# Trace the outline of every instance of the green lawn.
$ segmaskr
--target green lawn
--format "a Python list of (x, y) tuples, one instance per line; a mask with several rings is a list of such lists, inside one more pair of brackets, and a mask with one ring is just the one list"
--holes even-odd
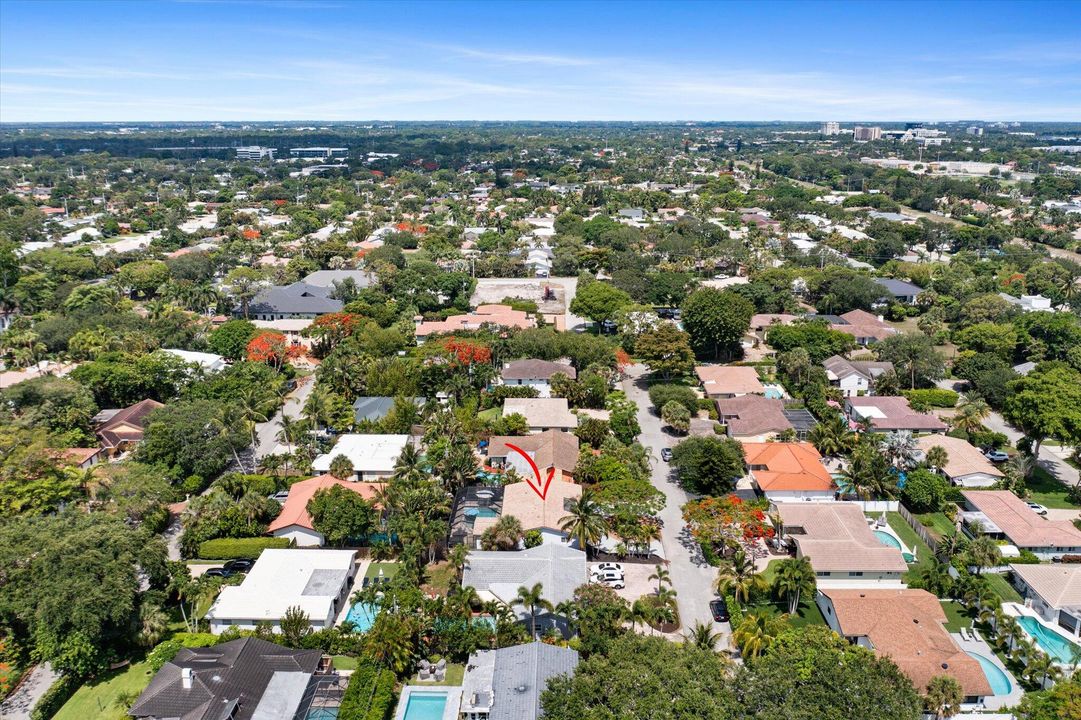
[(61, 708), (54, 717), (54, 720), (87, 720), (93, 718), (100, 720), (124, 720), (128, 718), (126, 706), (121, 706), (116, 702), (121, 695), (129, 695), (132, 701), (148, 685), (152, 676), (149, 665), (144, 662), (108, 674), (96, 681), (89, 681), (81, 687), (76, 692)]
[(376, 563), (372, 562), (369, 566), (365, 574), (366, 578), (374, 578), (378, 576), (381, 569), (385, 578), (393, 578), (398, 572), (400, 567), (398, 563)]
[(898, 512), (888, 512), (887, 517), (887, 522), (900, 538), (905, 546), (915, 549), (917, 562), (911, 565), (904, 578), (906, 582), (910, 582), (918, 576), (920, 567), (926, 563), (934, 562), (934, 557), (930, 548), (915, 532), (907, 522)]
[(336, 670), (354, 670), (357, 668), (358, 662), (357, 658), (343, 655), (332, 655), (333, 665)]
[(970, 628), (973, 622), (971, 618), (966, 614), (964, 606), (956, 602), (942, 601), (941, 605), (946, 616), (947, 620), (945, 627), (949, 632), (954, 633), (958, 632), (963, 628)]
[(464, 664), (451, 663), (447, 663), (445, 680), (441, 682), (419, 681), (415, 676), (406, 683), (410, 685), (429, 686), (458, 686), (462, 685), (465, 669)]
[(1020, 603), (1024, 600), (1003, 575), (995, 573), (984, 573), (991, 588), (1004, 602), (1011, 602)]
[(484, 411), (477, 413), (477, 418), (486, 422), (493, 422), (501, 417), (502, 413), (502, 407), (495, 407)]
[(1079, 506), (1069, 502), (1066, 497), (1067, 487), (1058, 481), (1041, 467), (1037, 467), (1027, 483), (1027, 487), (1030, 492), (1030, 500), (1050, 508), (1069, 509), (1077, 508)]
[(452, 585), (455, 584), (457, 573), (456, 569), (447, 561), (426, 565), (425, 572), (427, 576), (427, 580), (424, 584), (427, 589), (435, 593), (445, 595), (449, 592)]
[(923, 524), (929, 521), (930, 525), (924, 525), (934, 536), (941, 537), (956, 532), (956, 528), (946, 515), (940, 512), (928, 513), (916, 515), (917, 519)]

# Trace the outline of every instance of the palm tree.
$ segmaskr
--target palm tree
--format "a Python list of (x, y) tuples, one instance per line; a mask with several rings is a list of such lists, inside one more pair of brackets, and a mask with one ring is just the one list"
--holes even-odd
[(140, 607), (139, 617), (140, 627), (138, 638), (140, 645), (145, 648), (151, 648), (160, 642), (168, 628), (168, 617), (159, 606), (153, 604), (145, 603)]
[(748, 600), (752, 591), (765, 585), (762, 576), (757, 571), (753, 559), (748, 558), (743, 549), (739, 547), (720, 570), (717, 583), (718, 588), (722, 595), (731, 591), (737, 602)]
[(956, 553), (962, 549), (964, 542), (961, 536), (956, 532), (952, 532), (941, 537), (938, 541), (936, 549), (936, 557), (945, 562), (952, 558)]
[(816, 575), (807, 558), (789, 558), (781, 561), (773, 584), (775, 592), (786, 595), (788, 599), (788, 611), (790, 615), (795, 614), (798, 610), (802, 593), (812, 593), (816, 585)]
[(951, 421), (954, 427), (971, 434), (983, 430), (983, 420), (987, 418), (991, 410), (988, 404), (981, 398), (966, 395), (961, 400)]
[(756, 657), (769, 648), (787, 623), (787, 615), (773, 616), (765, 612), (752, 612), (747, 614), (733, 633), (733, 640), (739, 647), (744, 658)]
[(536, 621), (536, 617), (538, 609), (545, 609), (551, 611), (555, 608), (550, 601), (543, 598), (543, 587), (541, 583), (537, 583), (530, 588), (523, 586), (519, 587), (515, 598), (513, 602), (529, 609), (530, 616), (532, 637), (537, 640)]
[(685, 638), (685, 642), (700, 649), (714, 651), (718, 642), (722, 637), (721, 633), (714, 632), (713, 627), (709, 624), (697, 620), (694, 625), (690, 628)]
[(850, 447), (852, 434), (849, 430), (846, 422), (839, 415), (831, 415), (829, 419), (815, 426), (808, 434), (808, 439), (824, 457), (837, 457)]
[(630, 607), (627, 613), (628, 618), (631, 622), (632, 626), (632, 630), (636, 631), (639, 624), (648, 625), (654, 616), (654, 605), (644, 602), (643, 599), (637, 599)]
[(456, 570), (456, 576), (460, 579), (463, 570), (467, 562), (470, 549), (466, 544), (458, 544), (453, 547), (448, 554), (448, 560), (451, 565)]
[(893, 465), (902, 469), (914, 467), (915, 463), (915, 458), (919, 450), (918, 442), (910, 431), (895, 431), (887, 433), (879, 445), (879, 450), (888, 457)]
[(568, 627), (572, 633), (576, 633), (579, 613), (579, 604), (572, 600), (566, 600), (555, 604), (554, 609), (555, 614), (562, 617), (567, 621)]
[(585, 488), (578, 499), (572, 500), (568, 509), (569, 514), (560, 520), (560, 529), (565, 532), (578, 543), (579, 548), (588, 553), (590, 545), (597, 543), (604, 537), (608, 530), (608, 524), (600, 506), (593, 499), (593, 491), (589, 488)]
[(268, 422), (268, 417), (261, 411), (266, 399), (261, 394), (261, 388), (254, 386), (247, 386), (240, 394), (238, 401), (240, 413), (250, 432), (251, 444), (254, 450), (256, 445), (256, 436), (255, 432), (257, 423)]
[(939, 470), (946, 466), (949, 458), (946, 450), (942, 446), (935, 445), (926, 452), (925, 458), (925, 462), (927, 466), (934, 470)]
[(398, 458), (395, 462), (393, 469), (393, 477), (395, 480), (404, 481), (411, 483), (416, 480), (423, 477), (423, 455), (417, 447), (411, 443), (406, 444)]
[(982, 574), (983, 568), (997, 566), (1001, 561), (1001, 554), (995, 541), (987, 535), (980, 535), (969, 543), (966, 551), (968, 559), (976, 568), (976, 575)]
[(956, 679), (948, 675), (939, 675), (932, 678), (927, 685), (927, 692), (924, 698), (925, 705), (929, 711), (934, 713), (936, 718), (940, 719), (952, 717), (957, 714), (964, 696), (960, 685)]
[(671, 584), (671, 580), (670, 571), (659, 565), (655, 565), (655, 572), (649, 576), (648, 580), (656, 580), (658, 585), (657, 590), (659, 595), (663, 584)]

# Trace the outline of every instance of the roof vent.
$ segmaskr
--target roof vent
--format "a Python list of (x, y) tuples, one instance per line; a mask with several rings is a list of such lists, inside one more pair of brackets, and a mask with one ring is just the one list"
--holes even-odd
[(525, 693), (527, 689), (528, 688), (524, 685), (519, 685), (514, 689), (519, 693)]
[(183, 689), (188, 690), (192, 688), (193, 670), (188, 667), (181, 668), (182, 684)]
[(949, 667), (948, 663), (944, 662), (940, 664), (943, 670), (948, 669)]
[(917, 618), (913, 618), (913, 622), (916, 624), (919, 624), (919, 619)]

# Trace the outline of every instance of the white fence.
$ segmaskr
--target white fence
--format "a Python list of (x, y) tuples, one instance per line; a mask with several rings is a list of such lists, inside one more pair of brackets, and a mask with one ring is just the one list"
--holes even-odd
[(872, 512), (898, 511), (900, 506), (899, 501), (893, 500), (880, 500), (876, 501), (848, 501), (854, 504), (860, 505), (865, 513)]

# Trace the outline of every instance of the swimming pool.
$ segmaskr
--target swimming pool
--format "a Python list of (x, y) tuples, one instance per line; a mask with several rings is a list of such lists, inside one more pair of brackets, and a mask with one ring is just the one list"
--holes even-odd
[(1073, 652), (1077, 649), (1077, 645), (1055, 631), (1047, 627), (1031, 616), (1022, 616), (1017, 618), (1018, 622), (1022, 627), (1034, 640), (1039, 647), (1046, 652), (1053, 661), (1065, 664), (1072, 663)]
[(310, 708), (307, 714), (305, 720), (335, 720), (338, 716), (338, 707), (320, 707), (318, 708)]
[(374, 623), (375, 617), (378, 613), (378, 606), (370, 603), (355, 603), (350, 608), (345, 619), (354, 624), (354, 632), (361, 633), (366, 632), (371, 628)]
[(489, 507), (469, 507), (464, 512), (464, 516), (471, 518), (490, 518), (499, 517), (499, 512)]
[(910, 563), (915, 561), (915, 557), (909, 552), (904, 550), (899, 540), (890, 533), (880, 530), (874, 530), (875, 537), (884, 545), (895, 548), (902, 551), (902, 555), (905, 561)]
[(1002, 670), (989, 659), (977, 653), (965, 651), (967, 654), (979, 663), (986, 677), (992, 690), (993, 695), (1007, 695), (1011, 692), (1013, 688), (1009, 678)]
[(784, 390), (780, 385), (772, 384), (765, 384), (763, 396), (768, 399), (782, 399), (784, 396)]
[(448, 699), (448, 692), (414, 692), (409, 693), (406, 703), (404, 714), (401, 716), (402, 720), (442, 720)]

